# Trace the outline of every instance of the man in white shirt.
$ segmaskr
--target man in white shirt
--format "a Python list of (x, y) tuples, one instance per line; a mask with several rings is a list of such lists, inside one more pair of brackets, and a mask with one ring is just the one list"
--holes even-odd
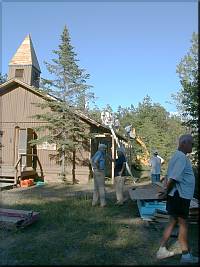
[(160, 198), (167, 197), (167, 201), (166, 208), (170, 217), (169, 223), (164, 231), (159, 250), (158, 250), (156, 255), (158, 259), (166, 258), (174, 255), (173, 251), (168, 251), (166, 247), (167, 242), (170, 237), (173, 230), (177, 223), (179, 224), (179, 232), (178, 239), (182, 250), (181, 263), (198, 263), (198, 257), (194, 257), (190, 252), (188, 242), (188, 229), (187, 220), (189, 213), (190, 202), (193, 197), (195, 186), (195, 179), (191, 163), (189, 158), (185, 155), (192, 152), (193, 140), (191, 134), (180, 136), (178, 149), (173, 155), (168, 165), (167, 178), (167, 187), (164, 191), (160, 193)]
[(159, 182), (160, 182), (160, 176), (161, 168), (161, 164), (165, 161), (159, 156), (158, 155), (157, 149), (155, 152), (154, 150), (153, 156), (150, 160), (149, 164), (151, 167), (151, 177), (152, 183)]

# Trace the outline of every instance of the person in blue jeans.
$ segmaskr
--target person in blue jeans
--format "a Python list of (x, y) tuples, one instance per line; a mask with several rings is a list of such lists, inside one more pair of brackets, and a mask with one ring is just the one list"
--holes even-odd
[(165, 161), (159, 156), (158, 155), (157, 149), (155, 152), (154, 150), (153, 156), (150, 160), (149, 164), (151, 167), (151, 179), (152, 183), (159, 182), (160, 182), (160, 176), (161, 168), (161, 164)]

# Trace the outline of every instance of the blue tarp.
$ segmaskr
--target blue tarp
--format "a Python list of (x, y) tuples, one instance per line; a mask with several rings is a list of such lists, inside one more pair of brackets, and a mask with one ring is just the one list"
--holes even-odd
[(160, 201), (154, 200), (156, 201), (141, 200), (137, 200), (137, 204), (138, 208), (141, 218), (146, 219), (153, 217), (153, 215), (156, 209), (163, 210), (161, 211), (166, 211), (166, 201)]

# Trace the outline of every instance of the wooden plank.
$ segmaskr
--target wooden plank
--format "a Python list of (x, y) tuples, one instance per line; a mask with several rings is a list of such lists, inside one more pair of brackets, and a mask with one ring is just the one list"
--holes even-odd
[(2, 190), (8, 188), (13, 188), (14, 184), (15, 183), (0, 183), (0, 189)]
[(166, 224), (169, 220), (166, 218), (162, 218), (154, 217), (153, 221), (154, 220), (156, 222), (166, 222)]
[(129, 189), (129, 194), (132, 200), (139, 200), (137, 199), (144, 200), (160, 200), (160, 198), (158, 198), (158, 194), (161, 190), (162, 192), (162, 187), (156, 184), (149, 184), (151, 185), (146, 185), (142, 187), (132, 188)]
[(199, 210), (197, 209), (189, 209), (189, 214), (194, 215), (199, 215)]
[(0, 183), (14, 183), (14, 178), (13, 177), (9, 179), (5, 178), (0, 178)]
[(162, 218), (169, 219), (170, 216), (166, 214), (163, 214), (155, 212), (154, 215), (154, 217), (158, 218)]
[(4, 176), (3, 178), (1, 175), (0, 180), (5, 180), (3, 179), (8, 180), (12, 180), (10, 181), (14, 180), (14, 177), (9, 177), (11, 176), (8, 177)]
[(22, 210), (8, 209), (0, 208), (0, 215), (3, 214), (1, 215), (6, 214), (8, 216), (15, 216), (24, 217), (28, 216), (32, 213), (34, 215), (38, 214), (38, 212), (34, 212), (30, 210), (31, 211)]
[(14, 184), (14, 179), (10, 180), (4, 179), (0, 179), (0, 187), (2, 183), (3, 184)]
[(0, 222), (5, 223), (6, 222), (15, 224), (20, 220), (24, 220), (22, 218), (16, 217), (12, 217), (0, 215)]
[(9, 170), (3, 170), (2, 168), (1, 173), (1, 177), (9, 177), (14, 178), (15, 174), (15, 170), (7, 171)]

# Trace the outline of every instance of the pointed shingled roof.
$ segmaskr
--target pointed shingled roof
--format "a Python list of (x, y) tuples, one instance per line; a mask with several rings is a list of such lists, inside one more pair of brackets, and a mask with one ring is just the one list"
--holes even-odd
[(9, 64), (10, 65), (31, 65), (41, 72), (39, 65), (34, 48), (32, 42), (30, 35), (27, 35), (24, 40), (21, 44), (17, 50), (17, 51), (11, 60)]

